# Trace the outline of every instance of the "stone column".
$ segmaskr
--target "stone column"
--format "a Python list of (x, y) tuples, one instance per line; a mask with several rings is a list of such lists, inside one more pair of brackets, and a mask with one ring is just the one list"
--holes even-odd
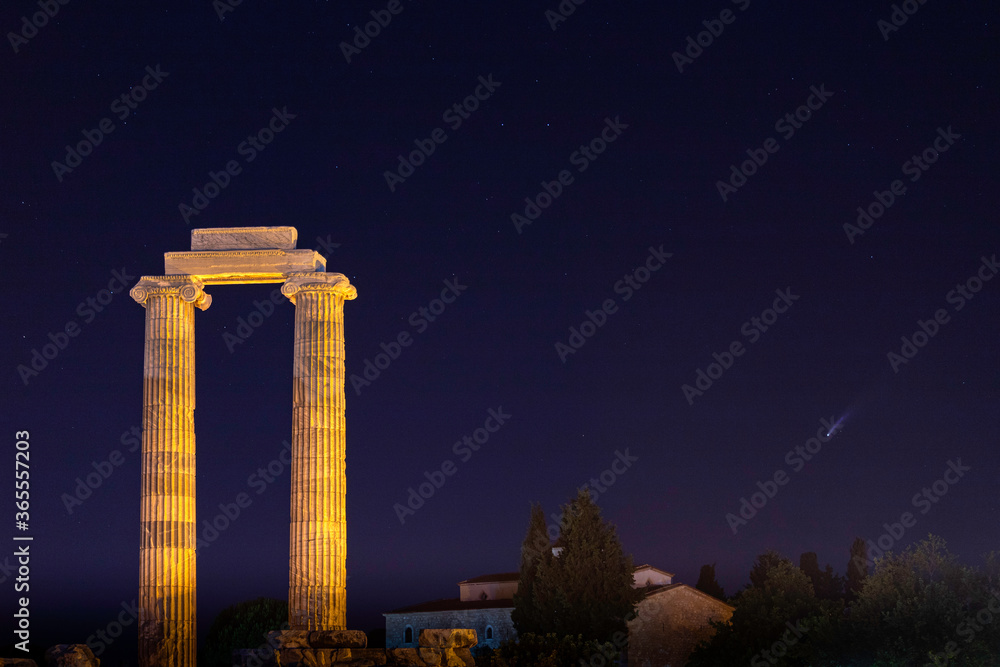
[(289, 623), (292, 630), (343, 630), (346, 622), (345, 411), (345, 362), (343, 316), (343, 301), (356, 298), (357, 292), (344, 275), (323, 273), (290, 273), (281, 290), (295, 305), (292, 456), (289, 582)]
[(196, 539), (194, 408), (195, 404), (195, 363), (194, 308), (207, 309), (212, 301), (199, 280), (185, 276), (144, 276), (131, 291), (131, 297), (146, 308), (143, 398), (141, 473), (140, 589), (139, 598), (140, 664), (144, 667), (194, 667), (196, 663)]

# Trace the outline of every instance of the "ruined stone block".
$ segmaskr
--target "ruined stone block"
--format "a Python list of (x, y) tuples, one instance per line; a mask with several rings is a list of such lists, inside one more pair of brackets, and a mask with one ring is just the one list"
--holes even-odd
[(311, 648), (337, 648), (362, 649), (367, 647), (367, 636), (363, 631), (355, 630), (331, 630), (327, 631), (312, 631), (308, 633), (308, 643)]
[(272, 249), (295, 249), (297, 240), (297, 228), (286, 226), (274, 227), (241, 227), (193, 229), (191, 233), (191, 251), (208, 250)]
[(100, 661), (86, 644), (60, 644), (50, 647), (45, 653), (47, 667), (99, 667)]
[(451, 628), (447, 629), (424, 629), (419, 632), (418, 645), (422, 647), (443, 648), (470, 648), (476, 646), (478, 642), (477, 632), (473, 629), (462, 629)]

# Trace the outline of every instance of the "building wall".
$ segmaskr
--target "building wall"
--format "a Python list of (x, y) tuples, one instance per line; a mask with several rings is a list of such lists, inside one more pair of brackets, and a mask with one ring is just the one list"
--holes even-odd
[[(421, 629), (452, 628), (470, 628), (476, 630), (480, 646), (498, 647), (502, 641), (516, 637), (510, 617), (513, 608), (499, 608), (427, 612), (399, 613), (385, 614), (386, 622), (386, 648), (414, 648), (418, 646), (417, 641)], [(406, 625), (413, 627), (412, 643), (403, 642)], [(486, 639), (486, 626), (493, 626), (493, 639)]]
[(729, 620), (732, 614), (732, 608), (722, 602), (701, 594), (688, 586), (681, 586), (648, 597), (639, 603), (637, 617), (628, 623), (629, 631), (628, 667), (682, 667), (697, 644), (713, 635), (715, 630), (708, 624), (712, 621)]
[(638, 588), (645, 587), (648, 583), (655, 586), (664, 585), (668, 585), (672, 583), (672, 577), (665, 573), (661, 573), (650, 567), (638, 569), (633, 573), (633, 587)]
[(508, 582), (485, 582), (470, 584), (460, 584), (460, 599), (463, 601), (476, 601), (482, 599), (481, 595), (485, 592), (487, 595), (486, 599), (492, 600), (503, 599), (512, 599), (518, 587), (518, 581), (512, 581)]

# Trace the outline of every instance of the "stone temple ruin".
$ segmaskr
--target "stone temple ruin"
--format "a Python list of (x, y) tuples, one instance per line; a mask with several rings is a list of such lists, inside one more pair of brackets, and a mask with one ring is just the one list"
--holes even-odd
[(420, 649), (368, 649), (364, 632), (346, 630), (345, 395), (344, 301), (356, 298), (356, 289), (342, 273), (326, 273), (326, 259), (313, 250), (296, 250), (297, 232), (292, 226), (192, 229), (190, 251), (165, 253), (164, 275), (143, 276), (130, 293), (146, 310), (142, 421), (140, 587), (139, 603), (140, 663), (143, 667), (192, 667), (196, 666), (195, 345), (195, 308), (206, 310), (213, 301), (204, 288), (211, 285), (281, 283), (281, 292), (295, 304), (293, 363), (294, 367), (289, 576), (289, 630), (271, 634), (267, 649), (241, 651), (238, 658), (246, 665), (474, 665), (470, 652), (477, 639), (473, 630), (428, 630), (421, 634)]

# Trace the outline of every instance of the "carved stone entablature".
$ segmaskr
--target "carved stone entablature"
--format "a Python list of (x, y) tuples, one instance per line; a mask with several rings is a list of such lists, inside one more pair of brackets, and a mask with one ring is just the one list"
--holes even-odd
[(274, 226), (270, 227), (244, 227), (206, 228), (192, 229), (191, 234), (191, 251), (258, 249), (274, 249), (295, 250), (297, 241), (297, 231), (294, 227), (286, 226)]
[(254, 249), (237, 250), (227, 250), (176, 252), (164, 253), (164, 272), (169, 275), (182, 275), (195, 276), (206, 285), (227, 284), (254, 284), (283, 282), (288, 274), (326, 271), (326, 258), (312, 250)]

